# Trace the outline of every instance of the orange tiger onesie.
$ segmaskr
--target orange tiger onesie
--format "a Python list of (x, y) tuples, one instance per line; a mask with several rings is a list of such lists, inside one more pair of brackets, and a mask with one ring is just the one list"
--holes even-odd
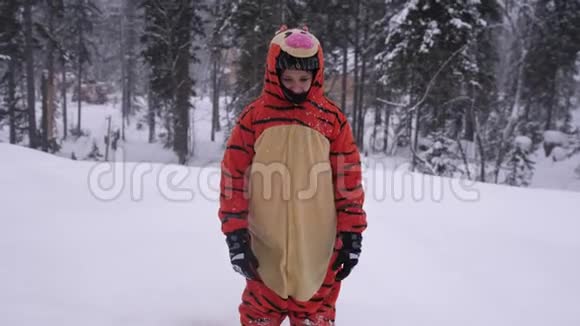
[[(255, 265), (255, 276), (248, 276), (239, 311), (242, 325), (278, 325), (289, 315), (292, 325), (334, 325), (335, 305), (340, 289), (340, 281), (337, 257), (357, 259), (360, 251), (360, 235), (366, 228), (366, 216), (363, 208), (364, 194), (361, 182), (361, 165), (359, 152), (353, 140), (351, 128), (346, 118), (339, 108), (324, 96), (324, 63), (322, 49), (318, 40), (306, 29), (288, 29), (284, 27), (273, 37), (268, 51), (264, 87), (261, 95), (243, 110), (230, 136), (222, 162), (221, 193), (219, 216), (223, 233), (227, 235), (246, 230), (250, 250), (230, 252), (231, 259), (252, 256)], [(300, 104), (290, 100), (280, 78), (282, 57), (294, 59), (292, 69), (312, 70), (313, 75), (311, 87)], [(345, 238), (358, 240), (358, 248), (350, 253), (340, 254)], [(240, 233), (234, 240), (245, 237)]]

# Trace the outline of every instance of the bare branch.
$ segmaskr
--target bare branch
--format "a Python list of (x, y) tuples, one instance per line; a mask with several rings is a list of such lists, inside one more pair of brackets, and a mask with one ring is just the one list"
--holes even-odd
[(376, 100), (382, 103), (398, 107), (406, 107), (407, 105), (408, 104), (396, 103), (392, 102), (388, 100), (377, 97)]

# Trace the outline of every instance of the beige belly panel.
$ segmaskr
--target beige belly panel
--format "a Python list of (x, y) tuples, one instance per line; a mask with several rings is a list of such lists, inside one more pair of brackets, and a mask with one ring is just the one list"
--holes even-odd
[(329, 161), (329, 142), (323, 135), (308, 127), (296, 125), (286, 125), (268, 128), (261, 134), (254, 147), (256, 153), (253, 160), (250, 179), (250, 203), (249, 226), (252, 237), (252, 248), (260, 264), (258, 271), (264, 283), (281, 297), (285, 298), (290, 297), (302, 301), (308, 301), (321, 286), (331, 258), (336, 235), (336, 217), (331, 169)]

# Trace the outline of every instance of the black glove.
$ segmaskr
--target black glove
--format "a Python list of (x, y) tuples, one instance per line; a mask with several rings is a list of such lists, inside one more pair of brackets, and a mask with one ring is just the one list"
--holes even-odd
[(251, 250), (250, 241), (250, 237), (247, 229), (240, 229), (226, 234), (226, 240), (229, 250), (230, 260), (234, 270), (249, 279), (254, 280), (258, 278), (257, 269), (259, 265), (257, 259)]
[(337, 281), (341, 281), (347, 277), (350, 273), (353, 267), (357, 265), (361, 251), (362, 241), (362, 236), (360, 233), (348, 232), (341, 232), (340, 235), (343, 245), (340, 249), (337, 257), (332, 267), (334, 271), (338, 270), (342, 265), (342, 269), (337, 273), (336, 278)]

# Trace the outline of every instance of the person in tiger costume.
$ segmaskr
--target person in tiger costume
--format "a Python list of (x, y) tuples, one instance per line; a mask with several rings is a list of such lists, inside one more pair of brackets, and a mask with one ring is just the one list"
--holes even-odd
[(239, 309), (241, 325), (279, 326), (286, 317), (290, 318), (291, 325), (334, 325), (336, 311), (335, 307), (342, 281), (357, 263), (361, 252), (362, 233), (367, 228), (366, 215), (363, 209), (364, 194), (362, 186), (360, 154), (354, 141), (348, 120), (339, 108), (324, 95), (324, 61), (320, 42), (306, 28), (292, 29), (282, 26), (271, 41), (268, 50), (263, 92), (242, 111), (227, 143), (221, 166), (219, 217), (222, 231), (225, 235), (232, 267), (245, 277), (247, 282)]

